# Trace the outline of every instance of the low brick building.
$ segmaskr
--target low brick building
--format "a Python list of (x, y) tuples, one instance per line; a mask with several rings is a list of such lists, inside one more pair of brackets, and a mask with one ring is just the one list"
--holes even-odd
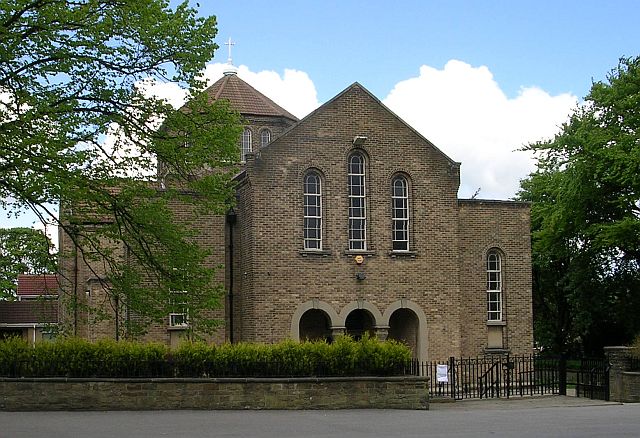
[(58, 317), (58, 283), (57, 276), (53, 274), (43, 274), (35, 275), (19, 274), (18, 279), (16, 301), (0, 301), (0, 339), (12, 336), (20, 337), (32, 343), (53, 338), (57, 329)]
[[(491, 352), (532, 353), (532, 322), (529, 205), (521, 202), (457, 198), (461, 166), (387, 108), (359, 83), (355, 83), (300, 121), (230, 71), (206, 91), (214, 99), (226, 99), (241, 113), (246, 123), (240, 146), (243, 167), (236, 179), (238, 204), (226, 218), (213, 215), (201, 224), (199, 240), (212, 250), (211, 264), (224, 264), (228, 299), (220, 315), (227, 324), (212, 340), (275, 342), (285, 339), (328, 339), (345, 332), (357, 337), (367, 332), (377, 337), (399, 339), (411, 346), (416, 357), (427, 360)], [(152, 328), (146, 338), (175, 344), (180, 334), (179, 316), (168, 316), (166, 326)], [(92, 289), (96, 284), (81, 267), (76, 267), (77, 288), (93, 298), (101, 295)], [(87, 321), (79, 333), (92, 339), (110, 335), (112, 329), (98, 329)]]

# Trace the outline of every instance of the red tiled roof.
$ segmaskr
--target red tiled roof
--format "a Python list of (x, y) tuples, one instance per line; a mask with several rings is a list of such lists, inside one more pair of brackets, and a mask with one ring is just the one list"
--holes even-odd
[(0, 301), (0, 325), (7, 324), (18, 325), (22, 324), (27, 325), (49, 323), (58, 323), (58, 299), (42, 300), (12, 301)]
[(20, 274), (18, 277), (17, 295), (50, 295), (58, 293), (58, 283), (56, 274), (42, 274), (36, 275)]
[(235, 74), (230, 74), (222, 77), (211, 86), (205, 90), (212, 100), (225, 99), (229, 101), (232, 107), (241, 114), (246, 114), (268, 116), (276, 116), (285, 117), (297, 121), (296, 117), (281, 107), (241, 79)]

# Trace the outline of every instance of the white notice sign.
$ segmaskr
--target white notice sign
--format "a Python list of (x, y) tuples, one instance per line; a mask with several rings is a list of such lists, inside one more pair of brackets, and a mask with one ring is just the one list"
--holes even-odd
[(437, 382), (440, 383), (448, 383), (448, 365), (446, 364), (438, 364), (437, 367)]

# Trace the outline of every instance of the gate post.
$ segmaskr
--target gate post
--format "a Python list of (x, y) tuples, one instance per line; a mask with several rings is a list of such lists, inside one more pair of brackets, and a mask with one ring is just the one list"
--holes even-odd
[(566, 353), (561, 353), (559, 361), (558, 371), (559, 375), (559, 395), (566, 395), (567, 391), (567, 360)]

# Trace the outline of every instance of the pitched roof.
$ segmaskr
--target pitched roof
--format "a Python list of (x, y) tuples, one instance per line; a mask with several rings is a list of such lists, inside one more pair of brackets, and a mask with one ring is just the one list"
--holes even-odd
[(37, 275), (21, 274), (18, 277), (17, 295), (49, 295), (58, 293), (58, 286), (57, 275), (53, 274), (41, 274)]
[(228, 100), (233, 108), (242, 114), (268, 116), (286, 117), (294, 121), (299, 119), (293, 115), (241, 79), (235, 74), (229, 74), (224, 76), (204, 91), (209, 95), (212, 100), (224, 99)]
[(0, 301), (0, 325), (25, 325), (51, 323), (58, 323), (58, 299), (47, 300), (10, 301)]
[[(461, 163), (454, 160), (446, 154), (412, 126), (400, 117), (390, 109), (372, 93), (366, 88), (358, 82), (354, 82), (331, 99), (320, 106), (293, 125), (280, 135), (279, 138), (284, 137), (297, 129), (301, 125), (323, 111), (333, 103), (341, 98), (348, 93), (354, 90), (361, 90), (372, 99), (371, 100), (381, 107), (391, 116), (396, 119), (420, 138), (441, 155), (453, 166), (459, 167)], [(271, 142), (262, 149), (267, 149), (276, 142)]]

